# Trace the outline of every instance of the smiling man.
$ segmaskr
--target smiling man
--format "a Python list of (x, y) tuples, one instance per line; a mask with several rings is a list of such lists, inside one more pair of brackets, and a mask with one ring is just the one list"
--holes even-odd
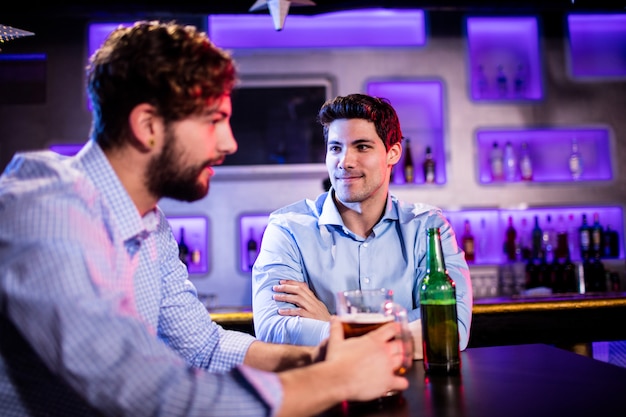
[(439, 208), (425, 204), (411, 204), (400, 201), (389, 192), (390, 172), (402, 155), (402, 134), (396, 112), (387, 100), (361, 94), (343, 96), (325, 102), (317, 116), (323, 128), (326, 145), (326, 164), (332, 188), (313, 200), (304, 200), (272, 212), (264, 235), (259, 256), (253, 268), (253, 306), (255, 333), (260, 339), (274, 342), (315, 345), (328, 336), (330, 316), (336, 312), (334, 296), (338, 291), (386, 287), (393, 290), (393, 300), (407, 308), (416, 347), (416, 358), (421, 358), (421, 322), (418, 290), (426, 271), (427, 228), (440, 227), (446, 265), (456, 285), (461, 350), (466, 349), (469, 338), (473, 298), (468, 267), (463, 253), (458, 247), (453, 229)]

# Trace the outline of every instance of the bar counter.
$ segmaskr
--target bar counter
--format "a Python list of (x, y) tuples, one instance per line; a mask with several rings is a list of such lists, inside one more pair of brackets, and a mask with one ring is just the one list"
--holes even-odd
[(623, 417), (626, 413), (626, 369), (542, 344), (469, 348), (461, 353), (462, 368), (459, 376), (425, 376), (422, 361), (415, 361), (407, 376), (410, 384), (408, 389), (395, 398), (382, 401), (356, 404), (344, 403), (322, 414), (323, 417), (450, 417), (454, 416), (461, 417), (587, 417), (591, 416), (614, 417)]
[[(609, 292), (590, 294), (568, 294), (545, 296), (519, 296), (478, 299), (474, 300), (472, 324), (469, 347), (479, 347), (539, 343), (550, 344), (577, 351), (595, 341), (611, 341), (626, 340), (626, 292)], [(212, 319), (226, 328), (238, 330), (254, 334), (253, 315), (250, 307), (216, 309), (210, 312)], [(577, 352), (585, 354), (591, 352)]]

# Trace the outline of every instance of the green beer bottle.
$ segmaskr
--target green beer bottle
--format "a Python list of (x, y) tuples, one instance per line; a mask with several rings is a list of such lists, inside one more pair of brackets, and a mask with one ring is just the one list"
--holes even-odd
[(458, 374), (461, 368), (455, 284), (449, 276), (445, 266), (441, 242), (440, 232), (438, 228), (428, 228), (427, 233), (428, 238), (427, 255), (427, 266), (426, 275), (422, 282), (419, 291), (422, 326), (424, 370), (429, 374)]

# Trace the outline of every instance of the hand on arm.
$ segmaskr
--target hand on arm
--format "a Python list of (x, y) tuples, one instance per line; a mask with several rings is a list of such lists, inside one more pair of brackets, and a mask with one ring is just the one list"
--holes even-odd
[(287, 302), (298, 306), (294, 308), (283, 308), (278, 310), (279, 315), (286, 316), (297, 316), (315, 319), (322, 321), (330, 321), (331, 316), (325, 304), (318, 299), (306, 283), (298, 281), (288, 280), (281, 280), (279, 285), (274, 285), (273, 289), (275, 293), (273, 296), (274, 300)]

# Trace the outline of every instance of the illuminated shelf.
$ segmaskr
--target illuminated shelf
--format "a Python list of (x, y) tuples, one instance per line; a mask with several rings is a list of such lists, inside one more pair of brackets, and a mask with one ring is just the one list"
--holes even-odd
[[(190, 258), (188, 264), (188, 270), (190, 274), (205, 274), (209, 272), (209, 257), (208, 228), (208, 219), (203, 216), (167, 216), (168, 223), (169, 222), (176, 240), (180, 242), (181, 230), (184, 229), (185, 242), (190, 251)], [(191, 254), (195, 253), (195, 257)]]
[(604, 229), (608, 226), (619, 234), (619, 259), (624, 259), (625, 255), (624, 246), (624, 227), (623, 210), (621, 206), (593, 206), (575, 207), (559, 206), (555, 207), (536, 207), (518, 210), (508, 209), (474, 209), (449, 211), (445, 210), (444, 213), (454, 228), (459, 246), (462, 247), (461, 240), (464, 230), (464, 220), (469, 220), (472, 233), (474, 237), (476, 265), (504, 264), (508, 261), (503, 248), (509, 216), (512, 217), (518, 238), (522, 236), (529, 245), (530, 233), (534, 225), (534, 216), (538, 217), (540, 229), (546, 228), (548, 214), (551, 218), (551, 226), (556, 230), (563, 226), (568, 232), (568, 240), (571, 259), (576, 262), (581, 260), (580, 249), (578, 241), (578, 229), (582, 223), (582, 215), (586, 213), (588, 225), (592, 226), (594, 213), (598, 213), (600, 222)]
[[(490, 166), (490, 152), (494, 143), (498, 144), (502, 150), (507, 142), (511, 142), (518, 159), (518, 168), (513, 182), (520, 182), (519, 159), (522, 143), (526, 142), (533, 167), (533, 179), (528, 184), (543, 182), (562, 182), (609, 181), (614, 179), (611, 154), (611, 147), (610, 132), (608, 128), (600, 127), (564, 127), (562, 128), (510, 129), (477, 129), (476, 136), (478, 179), (481, 184), (507, 184), (511, 182), (493, 180)], [(579, 179), (573, 180), (569, 167), (569, 158), (571, 151), (571, 143), (575, 137), (582, 157), (583, 168)]]
[[(446, 184), (446, 164), (444, 107), (444, 83), (439, 80), (419, 80), (378, 80), (368, 82), (366, 88), (368, 94), (378, 97), (387, 98), (395, 109), (399, 118), (403, 136), (410, 139), (412, 157), (415, 167), (415, 175), (414, 182), (418, 184), (424, 184), (424, 174), (421, 168), (425, 157), (427, 147), (431, 148), (435, 162), (435, 184)], [(393, 184), (404, 184), (404, 178), (401, 169), (394, 169)], [(404, 155), (395, 167), (399, 168), (403, 167)]]
[(567, 16), (569, 48), (569, 62), (570, 70), (572, 78), (589, 79), (618, 78), (626, 77), (626, 14), (572, 14)]
[(466, 31), (470, 98), (475, 101), (539, 100), (543, 99), (542, 71), (537, 17), (468, 17), (466, 21)]

